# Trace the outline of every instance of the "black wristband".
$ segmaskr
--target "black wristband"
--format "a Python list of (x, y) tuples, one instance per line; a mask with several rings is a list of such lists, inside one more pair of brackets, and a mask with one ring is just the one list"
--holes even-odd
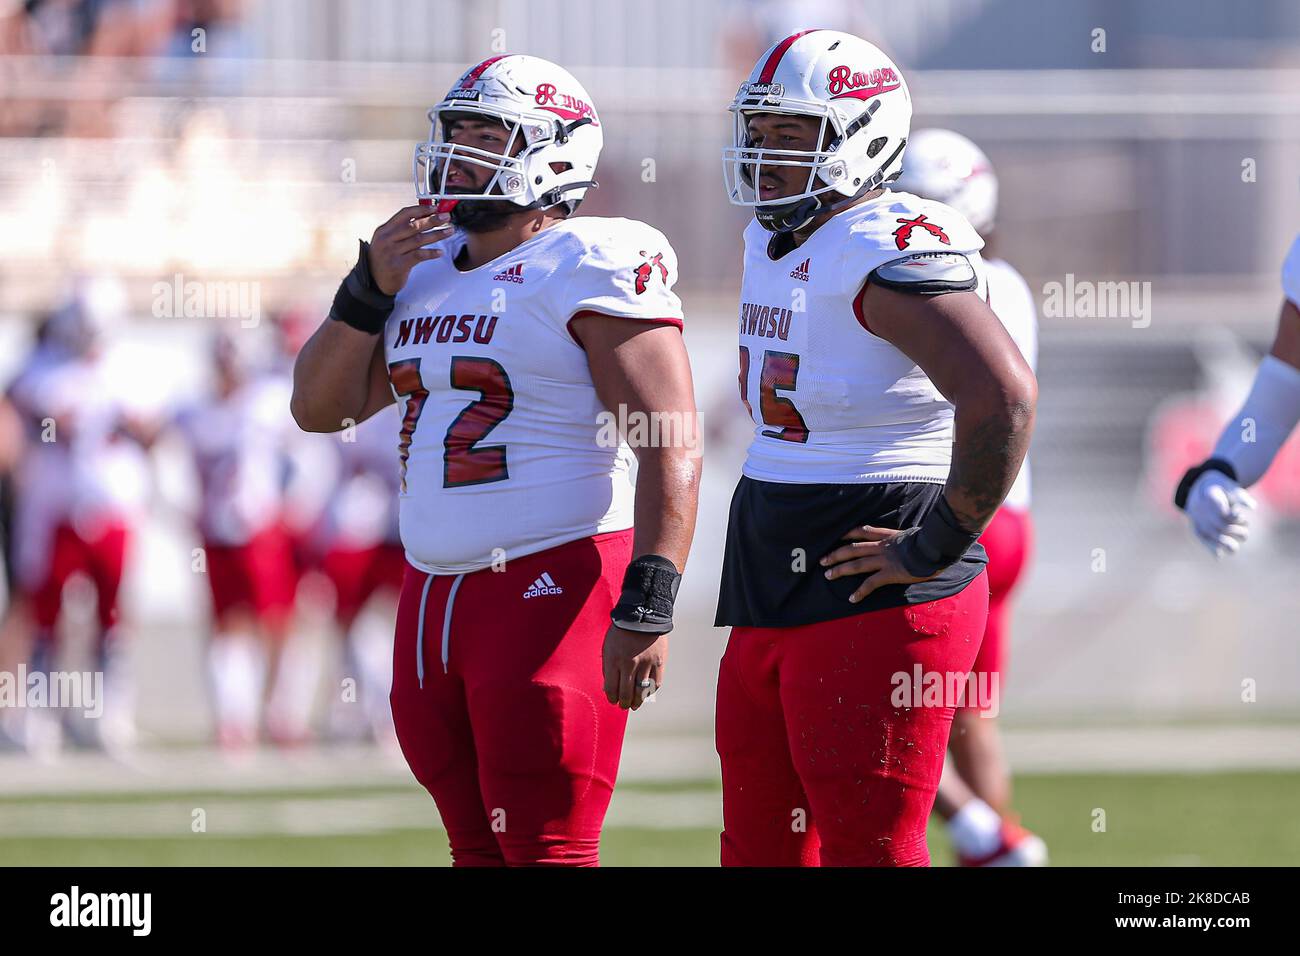
[(329, 317), (367, 334), (376, 335), (382, 332), (386, 322), (394, 307), (395, 297), (382, 292), (374, 282), (368, 267), (368, 243), (361, 239), (358, 261), (340, 285), (334, 298)]
[(1175, 491), (1174, 498), (1174, 503), (1180, 510), (1185, 509), (1186, 502), (1192, 486), (1201, 475), (1209, 471), (1218, 471), (1236, 482), (1238, 478), (1234, 467), (1230, 462), (1220, 458), (1210, 458), (1199, 465), (1187, 470), (1180, 481)]
[(893, 538), (904, 567), (912, 577), (926, 578), (951, 565), (961, 558), (979, 538), (981, 532), (970, 532), (962, 527), (943, 494), (918, 526), (903, 532)]
[(620, 628), (641, 633), (662, 634), (670, 632), (673, 628), (674, 601), (680, 584), (681, 576), (673, 562), (661, 555), (644, 555), (633, 560), (626, 570), (620, 599), (611, 612), (611, 621)]

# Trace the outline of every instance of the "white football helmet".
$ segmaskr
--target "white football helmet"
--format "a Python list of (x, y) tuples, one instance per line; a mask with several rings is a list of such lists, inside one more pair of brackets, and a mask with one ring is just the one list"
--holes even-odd
[[(524, 208), (545, 208), (567, 202), (570, 214), (594, 182), (594, 173), (604, 137), (590, 95), (568, 71), (546, 60), (524, 54), (491, 57), (467, 71), (441, 101), (427, 113), (431, 122), (430, 140), (416, 146), (415, 175), (418, 198), (422, 200), (505, 200)], [(508, 133), (504, 154), (446, 141), (447, 127), (457, 114), (474, 114), (504, 123)], [(481, 193), (447, 192), (445, 179), (452, 160), (494, 171)], [(521, 140), (524, 145), (516, 155), (510, 155)]]
[[(837, 207), (885, 183), (897, 175), (908, 136), (912, 110), (909, 90), (897, 66), (876, 46), (851, 34), (830, 30), (809, 30), (789, 36), (764, 53), (729, 107), (734, 116), (734, 146), (724, 149), (724, 178), (731, 203), (755, 208), (757, 221), (774, 232), (787, 232), (800, 228), (820, 212)], [(753, 148), (748, 134), (747, 117), (756, 113), (796, 114), (821, 118), (818, 151)], [(760, 202), (756, 186), (763, 165), (807, 168), (808, 176), (803, 192), (774, 201)]]
[(978, 146), (961, 134), (945, 129), (930, 128), (915, 131), (908, 144), (902, 173), (893, 188), (948, 205), (962, 214), (981, 236), (992, 230), (995, 221), (998, 193), (998, 182), (988, 158)]
[(108, 275), (82, 276), (74, 280), (70, 294), (51, 316), (48, 331), (51, 343), (74, 355), (82, 355), (102, 347), (114, 334), (127, 316), (128, 302), (125, 286), (117, 277)]

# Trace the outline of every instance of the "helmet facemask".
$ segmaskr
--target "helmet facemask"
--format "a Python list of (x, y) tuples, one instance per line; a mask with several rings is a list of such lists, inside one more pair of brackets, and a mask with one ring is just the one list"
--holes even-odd
[[(849, 179), (849, 166), (842, 151), (850, 137), (864, 137), (877, 103), (846, 127), (839, 112), (822, 103), (802, 103), (789, 106), (786, 99), (781, 107), (763, 107), (745, 108), (733, 103), (730, 111), (736, 117), (735, 146), (723, 149), (723, 174), (732, 205), (753, 207), (755, 217), (763, 227), (777, 233), (795, 232), (808, 224), (820, 212), (841, 207), (881, 185), (884, 176), (871, 177), (866, 181)], [(755, 113), (783, 113), (792, 116), (810, 116), (820, 119), (816, 141), (823, 147), (816, 150), (772, 150), (751, 145), (748, 117)], [(807, 169), (807, 179), (800, 193), (769, 200), (758, 199), (758, 182), (763, 173), (763, 166)]]
[[(850, 151), (874, 158), (886, 143), (883, 137), (870, 137), (867, 130), (880, 102), (873, 102), (865, 112), (847, 123), (842, 113), (826, 103), (782, 98), (778, 104), (747, 97), (744, 85), (730, 109), (734, 117), (734, 145), (723, 150), (724, 180), (731, 203), (754, 208), (758, 223), (774, 232), (791, 232), (805, 227), (818, 213), (841, 208), (898, 175), (884, 175), (905, 142), (899, 144), (892, 155), (884, 158), (874, 176), (851, 178)], [(752, 146), (747, 117), (758, 113), (809, 116), (820, 120), (816, 150), (772, 149)], [(807, 168), (807, 179), (801, 192), (776, 199), (760, 200), (758, 186), (764, 167)]]
[[(430, 139), (416, 146), (414, 162), (417, 195), (420, 200), (491, 201), (507, 201), (524, 207), (529, 203), (526, 185), (526, 160), (528, 155), (555, 140), (554, 117), (515, 114), (489, 105), (453, 103), (436, 106), (427, 113), (431, 123)], [(501, 125), (506, 132), (506, 142), (501, 152), (451, 141), (448, 134), (452, 122), (466, 118), (487, 120)], [(448, 188), (446, 181), (453, 162), (490, 171), (491, 175), (479, 191)]]
[[(565, 204), (570, 215), (580, 200), (562, 200), (563, 193), (593, 184), (588, 182), (559, 188), (538, 195), (537, 188), (544, 180), (539, 175), (529, 182), (530, 160), (547, 147), (565, 144), (573, 130), (592, 121), (586, 118), (567, 124), (545, 110), (517, 112), (487, 104), (450, 101), (428, 111), (432, 127), (429, 140), (416, 146), (414, 161), (417, 196), (421, 201), (447, 202), (451, 204), (452, 223), (468, 228), (483, 228), (519, 211)], [(501, 152), (450, 141), (450, 124), (464, 118), (482, 118), (502, 125), (507, 139)], [(480, 189), (463, 189), (446, 184), (453, 162), (492, 173)]]

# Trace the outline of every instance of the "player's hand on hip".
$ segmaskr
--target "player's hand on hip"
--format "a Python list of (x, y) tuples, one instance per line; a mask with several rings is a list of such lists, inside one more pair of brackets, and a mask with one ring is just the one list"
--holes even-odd
[(375, 230), (369, 245), (368, 264), (372, 279), (382, 292), (388, 295), (396, 295), (404, 285), (412, 268), (419, 262), (440, 257), (443, 253), (441, 249), (424, 247), (451, 235), (450, 214), (435, 212), (433, 206), (415, 205), (402, 208)]
[(606, 635), (603, 647), (604, 692), (609, 702), (625, 709), (636, 710), (662, 686), (665, 673), (668, 647), (668, 634), (637, 634), (612, 624)]
[(1253, 497), (1228, 476), (1218, 471), (1211, 470), (1203, 473), (1193, 484), (1188, 493), (1185, 509), (1197, 537), (1215, 557), (1236, 554), (1249, 534), (1249, 514), (1257, 507)]
[(922, 578), (912, 576), (905, 569), (898, 555), (894, 539), (904, 532), (894, 529), (884, 529), (866, 525), (854, 527), (844, 535), (844, 540), (851, 542), (832, 551), (821, 559), (820, 564), (826, 569), (825, 577), (831, 580), (854, 575), (866, 575), (865, 581), (849, 596), (850, 603), (858, 603), (879, 587), (891, 584), (908, 584), (931, 579), (933, 575)]

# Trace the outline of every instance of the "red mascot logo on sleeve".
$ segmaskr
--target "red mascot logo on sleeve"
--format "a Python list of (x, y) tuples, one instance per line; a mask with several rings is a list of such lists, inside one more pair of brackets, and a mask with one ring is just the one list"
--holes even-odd
[(923, 213), (912, 219), (900, 218), (895, 221), (901, 224), (892, 234), (895, 238), (897, 249), (902, 250), (908, 247), (912, 230), (919, 226), (946, 245), (951, 244), (949, 238), (939, 225), (929, 222)]
[[(668, 270), (662, 262), (662, 253), (657, 253), (652, 257), (648, 257), (635, 271), (635, 293), (641, 296), (646, 290), (648, 281), (652, 278), (654, 270), (658, 269), (662, 280), (666, 283), (668, 278)], [(638, 253), (645, 258), (649, 255), (645, 250)]]

